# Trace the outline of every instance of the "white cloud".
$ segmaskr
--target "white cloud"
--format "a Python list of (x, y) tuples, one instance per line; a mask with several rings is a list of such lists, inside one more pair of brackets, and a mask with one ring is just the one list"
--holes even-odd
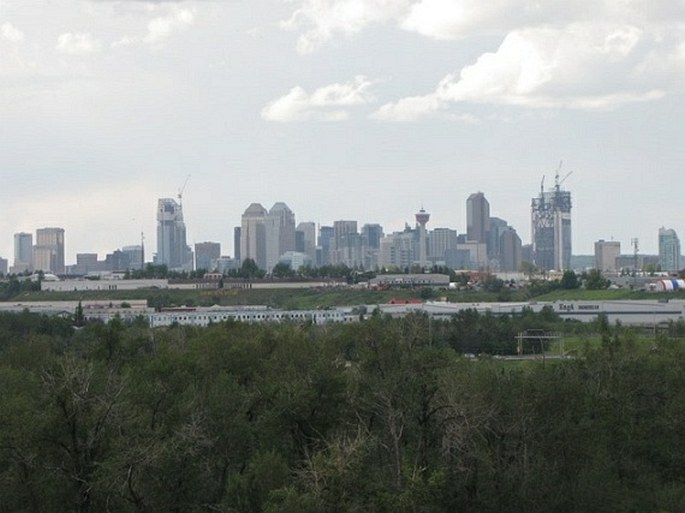
[[(434, 92), (426, 95), (409, 97), (384, 105), (372, 116), (376, 119), (406, 121), (437, 113), (457, 103), (513, 105), (535, 108), (563, 108), (592, 110), (613, 108), (628, 103), (654, 100), (663, 96), (668, 86), (663, 78), (643, 71), (656, 55), (678, 55), (677, 45), (659, 40), (652, 34), (636, 26), (588, 23), (576, 23), (563, 28), (542, 27), (518, 30), (509, 33), (495, 52), (482, 54), (473, 64), (464, 67), (458, 75), (451, 74), (442, 79)], [(681, 57), (680, 64), (673, 69), (683, 69), (685, 62)]]
[(59, 36), (56, 48), (59, 52), (68, 54), (79, 55), (99, 52), (101, 49), (101, 44), (99, 40), (94, 39), (92, 35), (87, 33), (72, 33), (71, 32), (62, 34)]
[(24, 35), (22, 31), (18, 29), (8, 22), (6, 22), (0, 26), (0, 36), (5, 40), (12, 43), (21, 43), (24, 39)]
[(195, 17), (194, 11), (190, 9), (175, 8), (167, 15), (154, 18), (147, 23), (147, 32), (143, 37), (135, 36), (126, 36), (113, 44), (112, 47), (123, 46), (129, 46), (142, 43), (154, 46), (159, 46), (173, 34), (184, 30), (189, 26), (193, 24)]
[(394, 20), (405, 13), (410, 2), (406, 0), (298, 0), (299, 6), (288, 20), (281, 22), (282, 27), (289, 30), (303, 30), (297, 40), (297, 50), (301, 53), (310, 53), (316, 50), (330, 39), (339, 34), (346, 36), (359, 32), (371, 24)]
[(287, 122), (308, 120), (329, 121), (341, 121), (349, 118), (349, 111), (340, 107), (348, 107), (368, 103), (374, 100), (369, 90), (372, 82), (363, 76), (356, 76), (353, 80), (342, 84), (336, 83), (319, 88), (309, 95), (302, 87), (297, 86), (292, 88), (287, 94), (269, 103), (261, 112), (262, 118), (269, 121)]

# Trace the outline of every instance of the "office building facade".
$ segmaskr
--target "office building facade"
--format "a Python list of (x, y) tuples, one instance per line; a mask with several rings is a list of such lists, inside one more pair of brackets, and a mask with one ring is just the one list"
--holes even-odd
[(659, 263), (662, 271), (675, 272), (679, 271), (681, 267), (680, 258), (680, 253), (681, 251), (679, 239), (674, 229), (660, 228), (658, 233), (659, 251)]
[(157, 253), (155, 257), (155, 263), (159, 265), (166, 265), (169, 270), (180, 271), (191, 271), (193, 266), (193, 257), (191, 248), (187, 245), (186, 234), (186, 227), (183, 215), (182, 205), (171, 198), (162, 198), (158, 200), (157, 219)]

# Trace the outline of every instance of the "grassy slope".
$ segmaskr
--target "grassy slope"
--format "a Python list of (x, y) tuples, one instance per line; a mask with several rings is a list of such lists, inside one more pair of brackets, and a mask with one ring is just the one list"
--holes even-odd
[[(267, 305), (273, 307), (292, 309), (311, 309), (337, 306), (388, 303), (392, 298), (409, 299), (421, 299), (421, 290), (400, 289), (396, 290), (376, 291), (341, 288), (328, 288), (324, 289), (256, 289), (248, 290), (228, 289), (220, 291), (176, 290), (95, 291), (83, 292), (28, 292), (17, 295), (11, 300), (18, 301), (41, 301), (106, 299), (107, 300), (146, 299), (152, 305), (158, 304), (171, 305), (201, 305), (206, 306), (217, 304), (226, 306), (239, 305)], [(577, 289), (579, 290), (557, 290), (531, 299), (525, 291), (505, 291), (499, 294), (475, 291), (437, 291), (432, 299), (444, 298), (451, 302), (537, 301), (604, 300), (657, 299), (673, 298), (685, 299), (685, 292), (671, 293), (653, 293), (625, 290), (604, 290), (594, 291)]]

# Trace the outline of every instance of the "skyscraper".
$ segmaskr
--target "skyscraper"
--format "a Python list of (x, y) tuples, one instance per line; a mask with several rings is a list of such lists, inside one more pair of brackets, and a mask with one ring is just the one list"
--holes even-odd
[(36, 231), (36, 244), (33, 249), (34, 269), (57, 274), (65, 274), (65, 259), (64, 228), (41, 228)]
[(194, 244), (195, 254), (195, 269), (198, 270), (202, 269), (210, 272), (215, 270), (214, 268), (217, 260), (221, 255), (221, 245), (217, 242), (203, 242)]
[(316, 224), (313, 222), (300, 222), (297, 226), (296, 231), (301, 234), (301, 247), (295, 249), (308, 255), (312, 263), (316, 263)]
[(487, 237), (489, 229), (490, 210), (489, 203), (482, 192), (478, 192), (470, 195), (467, 200), (467, 240), (476, 242), (487, 243)]
[(334, 239), (335, 231), (332, 226), (320, 226), (319, 229), (318, 246), (316, 263), (321, 266), (330, 264), (332, 260), (332, 256), (331, 254), (334, 248)]
[(240, 253), (242, 262), (248, 259), (253, 260), (260, 269), (266, 270), (266, 260), (265, 221), (268, 211), (259, 203), (251, 203), (241, 216), (240, 245)]
[(352, 267), (361, 262), (361, 238), (357, 231), (357, 221), (347, 220), (339, 220), (333, 222), (333, 229), (334, 233), (333, 242), (331, 246), (330, 259), (331, 263), (336, 264), (343, 264)]
[(155, 257), (155, 264), (166, 265), (169, 270), (186, 271), (191, 271), (193, 266), (193, 258), (192, 251), (186, 241), (186, 227), (183, 216), (182, 205), (171, 198), (162, 198), (158, 200), (157, 219), (158, 223), (157, 230), (157, 253)]
[(659, 261), (662, 270), (672, 272), (680, 270), (680, 253), (681, 251), (679, 239), (674, 229), (660, 228), (658, 233), (659, 245)]
[(240, 248), (241, 240), (241, 226), (235, 226), (233, 235), (234, 247), (234, 259), (239, 262), (241, 259), (241, 246)]
[(265, 219), (265, 239), (266, 261), (266, 270), (269, 272), (278, 264), (280, 256), (286, 252), (295, 250), (295, 216), (291, 209), (283, 202), (276, 202), (269, 211)]
[(33, 237), (31, 233), (20, 232), (14, 235), (14, 260), (12, 268), (12, 272), (19, 273), (33, 270)]
[(571, 231), (571, 193), (561, 189), (561, 183), (557, 172), (554, 188), (546, 191), (541, 187), (539, 196), (532, 199), (531, 207), (533, 252), (535, 266), (544, 271), (553, 270), (566, 270), (570, 268), (572, 250)]
[(512, 227), (508, 227), (501, 232), (499, 239), (499, 256), (498, 258), (500, 271), (509, 272), (514, 272), (519, 271), (522, 259), (522, 242), (516, 231)]

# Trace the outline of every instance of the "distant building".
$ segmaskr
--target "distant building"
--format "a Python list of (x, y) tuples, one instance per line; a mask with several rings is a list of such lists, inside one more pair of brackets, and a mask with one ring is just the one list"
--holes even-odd
[(7, 275), (8, 271), (8, 259), (2, 258), (0, 256), (0, 274), (5, 275)]
[(157, 219), (157, 252), (154, 262), (159, 265), (166, 265), (169, 270), (182, 271), (191, 271), (193, 266), (193, 258), (192, 251), (186, 242), (186, 227), (183, 216), (182, 205), (171, 198), (162, 198), (158, 200)]
[(620, 255), (620, 241), (610, 241), (600, 240), (595, 242), (594, 246), (595, 268), (596, 269), (603, 272), (615, 272), (617, 269), (617, 261)]
[(217, 242), (202, 242), (194, 244), (195, 254), (195, 269), (198, 270), (202, 269), (210, 272), (214, 270), (212, 262), (221, 257), (221, 245)]
[(466, 204), (467, 210), (467, 240), (483, 243), (487, 244), (489, 227), (490, 211), (489, 203), (482, 192), (478, 192), (470, 195), (467, 200)]
[(278, 264), (280, 256), (286, 252), (295, 250), (295, 235), (296, 229), (295, 220), (295, 216), (291, 209), (283, 202), (276, 202), (265, 217), (265, 241), (266, 263), (265, 271), (270, 272)]
[(380, 242), (384, 235), (383, 227), (379, 224), (375, 223), (367, 223), (362, 226), (360, 235), (361, 239), (362, 263), (363, 268), (369, 270), (377, 268), (379, 264)]
[(268, 211), (259, 203), (251, 203), (241, 216), (240, 245), (241, 260), (244, 261), (250, 259), (254, 261), (260, 269), (266, 270), (266, 250), (265, 227), (265, 221)]
[(457, 243), (457, 234), (456, 230), (445, 228), (436, 228), (428, 233), (428, 258), (435, 264), (442, 262), (446, 263), (446, 251), (456, 249)]
[(220, 274), (224, 274), (231, 271), (235, 271), (240, 269), (241, 263), (237, 259), (226, 256), (222, 256), (217, 259), (213, 260), (211, 264), (211, 268)]
[(296, 251), (304, 253), (309, 257), (310, 265), (316, 265), (316, 224), (313, 222), (301, 222), (297, 225), (296, 232)]
[(316, 264), (319, 266), (327, 265), (331, 263), (331, 253), (334, 246), (334, 228), (331, 226), (320, 226), (318, 240)]
[(128, 268), (132, 270), (140, 270), (144, 269), (145, 265), (144, 254), (144, 248), (142, 244), (140, 245), (131, 245), (125, 246), (121, 248), (121, 252), (127, 255), (128, 261)]
[(678, 271), (681, 269), (680, 257), (681, 251), (679, 239), (674, 229), (660, 228), (658, 233), (659, 247), (659, 262), (662, 270), (671, 272)]
[(468, 265), (463, 265), (464, 261), (462, 259), (462, 267), (474, 270), (484, 270), (488, 268), (487, 246), (485, 242), (481, 242), (468, 240), (463, 243), (458, 243), (456, 249), (468, 253)]
[(419, 212), (415, 214), (417, 235), (418, 235), (417, 240), (418, 247), (416, 256), (420, 267), (424, 268), (428, 266), (428, 244), (426, 226), (430, 219), (430, 214), (426, 212), (422, 207)]
[(76, 265), (70, 267), (69, 274), (78, 275), (86, 275), (104, 270), (104, 266), (99, 262), (97, 253), (76, 253)]
[(30, 233), (21, 232), (14, 234), (14, 259), (12, 269), (12, 273), (20, 273), (33, 270), (33, 235)]
[(36, 231), (36, 244), (33, 249), (33, 255), (34, 269), (57, 274), (65, 274), (65, 249), (64, 228), (41, 228)]
[(330, 260), (332, 264), (345, 265), (349, 267), (359, 266), (363, 265), (362, 252), (362, 240), (360, 235), (357, 230), (357, 221), (345, 220), (338, 220), (333, 223), (333, 243), (330, 250)]
[(289, 266), (292, 270), (296, 271), (303, 267), (311, 267), (312, 263), (310, 257), (306, 254), (301, 252), (295, 251), (286, 251), (279, 259), (279, 263), (285, 264)]
[(499, 247), (498, 251), (499, 271), (508, 272), (517, 272), (520, 270), (522, 261), (522, 242), (516, 231), (512, 227), (507, 227), (499, 237)]
[(404, 231), (390, 234), (383, 237), (380, 242), (379, 263), (379, 267), (383, 268), (396, 267), (402, 270), (411, 268), (414, 264), (418, 264), (419, 242), (419, 235), (418, 231), (406, 226)]
[(234, 258), (239, 261), (241, 260), (241, 227), (237, 225), (234, 229), (233, 237), (234, 247)]
[(534, 264), (542, 271), (556, 270), (560, 271), (570, 269), (572, 248), (571, 233), (571, 193), (561, 189), (561, 183), (557, 174), (554, 188), (547, 191), (541, 190), (539, 196), (532, 199), (531, 207), (533, 252)]

